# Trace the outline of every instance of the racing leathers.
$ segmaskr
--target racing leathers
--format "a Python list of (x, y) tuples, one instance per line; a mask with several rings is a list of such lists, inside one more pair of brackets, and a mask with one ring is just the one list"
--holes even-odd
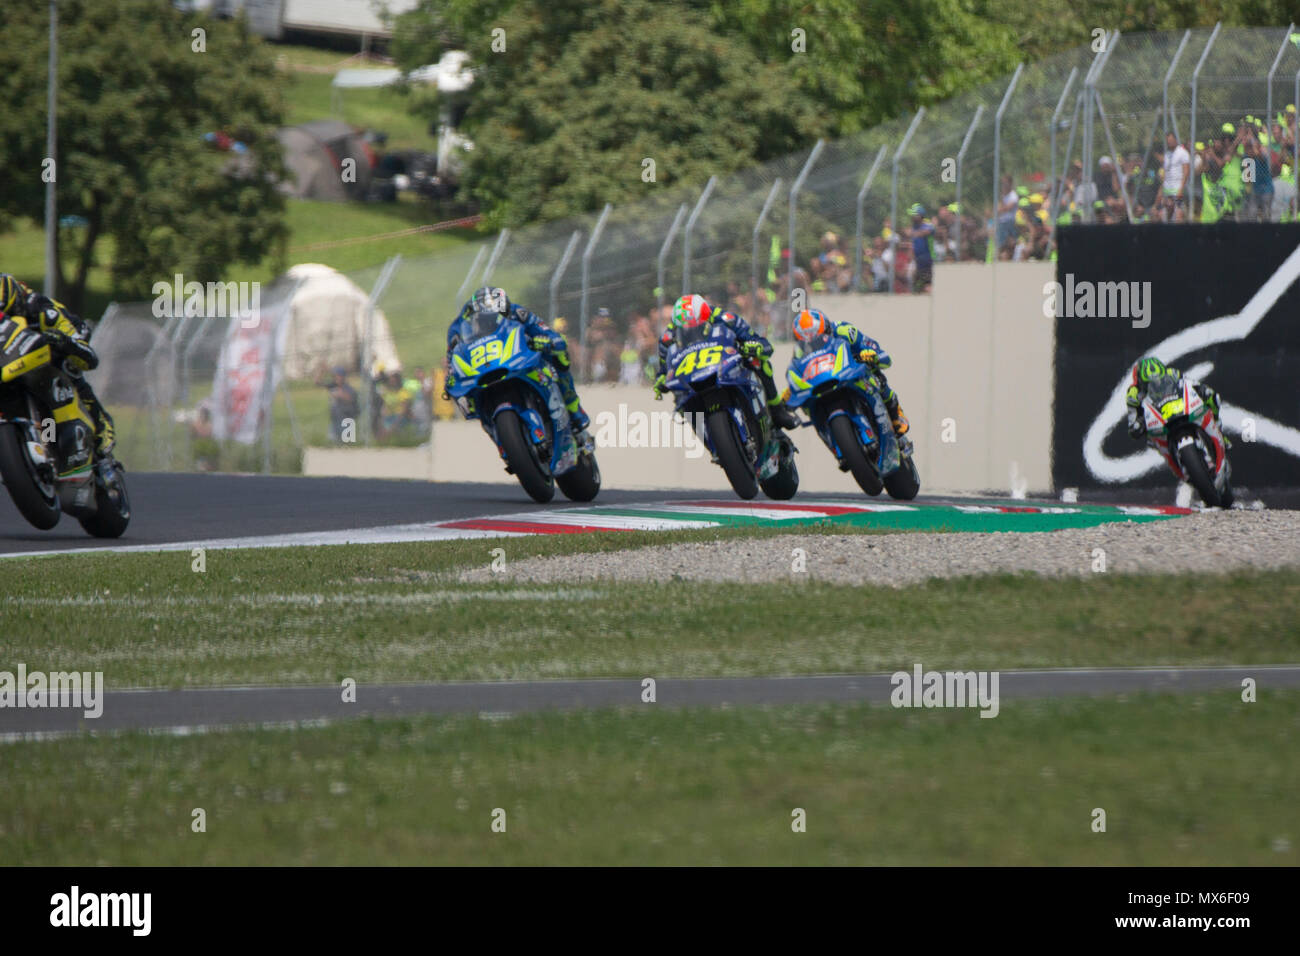
[[(767, 339), (752, 329), (740, 315), (731, 310), (718, 310), (711, 313), (711, 321), (725, 323), (736, 337), (740, 351), (749, 361), (750, 367), (756, 371), (762, 384), (773, 423), (779, 428), (789, 429), (798, 427), (798, 420), (785, 404), (775, 384), (771, 360), (773, 348)], [(661, 335), (658, 345), (658, 362), (656, 368), (656, 379), (653, 386), (657, 398), (662, 396), (668, 373), (667, 358), (675, 340), (674, 329), (670, 327)]]
[[(896, 433), (900, 437), (908, 432), (910, 425), (901, 408), (898, 395), (888, 382), (883, 370), (892, 366), (892, 358), (883, 348), (878, 341), (862, 332), (850, 323), (841, 323), (834, 326), (832, 334), (848, 342), (851, 352), (872, 368), (873, 377), (878, 384), (879, 391)], [(808, 343), (796, 340), (796, 347), (802, 355), (816, 347)]]
[(99, 358), (89, 343), (91, 330), (87, 323), (60, 303), (32, 289), (12, 275), (0, 273), (0, 312), (20, 316), (36, 324), (50, 342), (54, 352), (62, 356), (61, 366), (73, 383), (81, 404), (93, 423), (98, 452), (101, 456), (110, 454), (114, 443), (114, 425), (111, 417), (95, 395), (83, 373), (98, 366)]
[[(1148, 382), (1142, 381), (1139, 372), (1141, 362), (1134, 364), (1130, 378), (1130, 383), (1126, 393), (1127, 419), (1128, 434), (1131, 438), (1141, 440), (1146, 436), (1146, 428), (1141, 406), (1147, 396)], [(1220, 414), (1219, 396), (1216, 390), (1207, 385), (1186, 378), (1187, 383), (1191, 385), (1217, 420)], [(1167, 367), (1165, 374), (1181, 380), (1184, 376), (1177, 368)]]
[[(549, 365), (554, 372), (570, 417), (572, 430), (580, 432), (590, 424), (590, 418), (581, 406), (574, 382), (567, 342), (561, 334), (548, 327), (538, 315), (514, 303), (509, 303), (502, 317), (519, 322), (524, 326), (530, 347), (546, 356)], [(476, 337), (470, 321), (475, 312), (474, 300), (467, 302), (448, 330), (446, 363), (450, 369), (451, 354), (460, 343), (471, 340)]]

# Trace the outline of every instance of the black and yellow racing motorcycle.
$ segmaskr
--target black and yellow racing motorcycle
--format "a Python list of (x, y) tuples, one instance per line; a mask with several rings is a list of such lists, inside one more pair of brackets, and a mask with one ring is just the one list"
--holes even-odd
[(64, 367), (65, 356), (59, 348), (60, 335), (44, 332), (24, 318), (0, 313), (0, 475), (15, 505), (27, 521), (40, 530), (53, 529), (64, 512), (73, 515), (90, 535), (106, 538), (120, 537), (127, 527), (131, 514), (122, 465), (112, 456), (98, 453), (93, 420), (80, 400), (71, 377)]

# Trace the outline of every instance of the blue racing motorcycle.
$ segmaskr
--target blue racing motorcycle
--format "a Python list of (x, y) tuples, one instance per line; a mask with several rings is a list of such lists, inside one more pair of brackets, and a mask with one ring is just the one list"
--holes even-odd
[(920, 492), (920, 476), (912, 458), (913, 445), (906, 435), (897, 438), (871, 367), (854, 356), (846, 341), (825, 333), (808, 344), (806, 353), (795, 355), (787, 372), (790, 394), (787, 404), (792, 410), (802, 408), (828, 448), (835, 454), (841, 470), (850, 471), (861, 488), (873, 497), (885, 489), (894, 499), (911, 500)]
[(721, 465), (736, 495), (747, 500), (755, 497), (760, 487), (769, 498), (786, 501), (796, 494), (799, 480), (794, 458), (796, 448), (788, 436), (773, 424), (760, 381), (741, 352), (734, 333), (725, 323), (678, 327), (667, 355), (665, 388), (674, 395), (676, 411), (686, 416), (710, 452), (714, 463)]
[(470, 319), (473, 337), (459, 343), (451, 354), (448, 390), (467, 419), (477, 419), (493, 439), (509, 473), (514, 474), (526, 492), (541, 504), (553, 499), (556, 484), (567, 498), (576, 501), (591, 501), (599, 492), (601, 480), (592, 438), (586, 430), (575, 436), (555, 374), (544, 355), (530, 347), (525, 327), (517, 321), (501, 318), (495, 313), (481, 313)]

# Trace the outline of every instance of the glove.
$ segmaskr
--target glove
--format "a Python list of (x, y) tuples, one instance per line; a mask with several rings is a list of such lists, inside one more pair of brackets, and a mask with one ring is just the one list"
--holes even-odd
[(85, 371), (95, 369), (99, 363), (97, 353), (87, 345), (61, 332), (51, 329), (43, 333), (53, 349), (64, 354), (63, 370), (75, 378)]
[(48, 297), (41, 293), (37, 292), (32, 292), (27, 297), (24, 303), (25, 315), (29, 318), (35, 318), (42, 312), (54, 308), (53, 302)]
[(652, 387), (656, 400), (661, 400), (666, 389), (666, 376), (662, 374), (654, 380)]
[(878, 354), (875, 350), (869, 349), (863, 349), (859, 354), (859, 359), (865, 363), (875, 365), (878, 359)]
[(538, 335), (529, 338), (529, 346), (535, 351), (545, 354), (550, 354), (554, 349), (554, 343), (548, 336)]
[(740, 343), (739, 350), (742, 355), (748, 358), (754, 358), (761, 357), (766, 353), (761, 343), (753, 341)]

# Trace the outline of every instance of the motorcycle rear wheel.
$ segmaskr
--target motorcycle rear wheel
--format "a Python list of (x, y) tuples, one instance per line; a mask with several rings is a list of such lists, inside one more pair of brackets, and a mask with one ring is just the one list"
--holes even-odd
[(601, 475), (594, 453), (582, 452), (577, 463), (570, 471), (556, 477), (556, 482), (564, 495), (572, 501), (585, 502), (592, 501), (598, 495), (601, 485)]
[(92, 536), (100, 538), (118, 538), (124, 533), (130, 521), (131, 511), (122, 468), (118, 463), (113, 462), (111, 483), (113, 487), (107, 490), (97, 482), (95, 491), (96, 501), (96, 510), (94, 514), (78, 519), (84, 530)]
[(895, 472), (884, 478), (884, 485), (890, 496), (897, 500), (913, 500), (920, 491), (920, 478), (919, 473), (910, 455), (902, 455), (900, 459), (900, 466)]
[(798, 491), (799, 477), (795, 461), (795, 454), (792, 448), (782, 448), (780, 462), (777, 472), (767, 478), (760, 480), (760, 484), (765, 495), (774, 500), (791, 500)]

